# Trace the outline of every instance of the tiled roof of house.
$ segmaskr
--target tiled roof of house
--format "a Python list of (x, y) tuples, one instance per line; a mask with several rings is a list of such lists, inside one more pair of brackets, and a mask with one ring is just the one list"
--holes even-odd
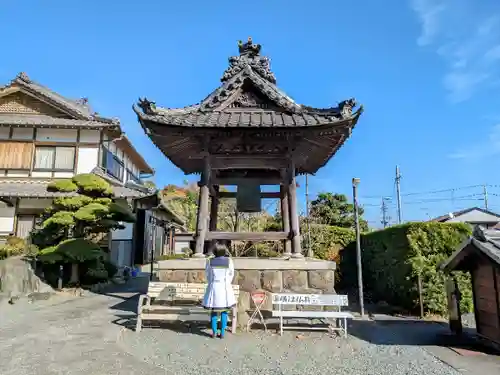
[(497, 214), (491, 211), (478, 207), (472, 207), (465, 209), (461, 210), (449, 213), (450, 214), (443, 215), (430, 220), (431, 221), (444, 222), (449, 220), (453, 217), (457, 217), (465, 214), (472, 211), (478, 211), (494, 216), (498, 217), (500, 221), (500, 215)]
[[(64, 196), (71, 196), (77, 194), (75, 193), (51, 192), (47, 190), (47, 186), (50, 181), (44, 180), (36, 180), (6, 179), (4, 180), (0, 180), (0, 197), (5, 198), (15, 197), (34, 198), (52, 198)], [(121, 198), (137, 198), (145, 195), (144, 192), (124, 186), (112, 186), (115, 196)]]
[(129, 138), (125, 136), (121, 128), (119, 119), (113, 118), (108, 118), (100, 115), (92, 110), (86, 98), (75, 100), (70, 99), (33, 80), (26, 73), (21, 72), (7, 85), (0, 87), (0, 96), (7, 95), (20, 91), (43, 101), (53, 107), (66, 114), (66, 117), (56, 117), (45, 114), (28, 113), (0, 113), (0, 126), (35, 127), (50, 127), (96, 129), (106, 129), (118, 139), (121, 147), (125, 148), (128, 155), (133, 157), (136, 165), (142, 173), (154, 174), (154, 171), (132, 144)]
[(103, 128), (118, 128), (118, 124), (111, 124), (90, 120), (80, 120), (61, 118), (44, 115), (30, 115), (0, 114), (0, 125), (15, 125), (21, 127), (25, 126), (30, 127), (34, 126), (39, 127), (63, 127), (86, 128), (94, 128), (98, 129)]

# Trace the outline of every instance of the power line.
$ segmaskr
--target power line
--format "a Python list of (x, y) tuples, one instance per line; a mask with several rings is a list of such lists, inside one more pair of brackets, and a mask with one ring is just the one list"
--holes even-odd
[[(495, 188), (500, 188), (500, 185), (479, 184), (477, 185), (473, 185), (456, 187), (444, 189), (424, 191), (401, 194), (402, 197), (405, 197), (419, 195), (426, 195), (444, 193), (453, 193), (457, 191), (476, 188), (482, 188), (486, 187)], [(359, 197), (365, 199), (379, 199), (383, 196), (387, 196), (384, 193), (379, 195), (370, 195)]]

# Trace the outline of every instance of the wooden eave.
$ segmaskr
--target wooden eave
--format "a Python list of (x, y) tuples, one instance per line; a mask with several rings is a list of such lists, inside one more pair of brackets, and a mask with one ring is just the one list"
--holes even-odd
[(146, 161), (142, 156), (135, 148), (132, 144), (127, 136), (122, 135), (122, 137), (117, 139), (115, 142), (117, 146), (123, 149), (139, 170), (141, 172), (145, 174), (154, 174), (154, 170)]
[[(187, 174), (201, 173), (203, 166), (202, 156), (205, 150), (204, 145), (214, 145), (226, 138), (241, 138), (242, 142), (250, 145), (255, 144), (264, 139), (270, 143), (283, 143), (292, 147), (291, 153), (296, 159), (296, 166), (297, 174), (307, 173), (314, 174), (329, 161), (349, 137), (359, 118), (361, 111), (357, 111), (351, 118), (324, 125), (310, 126), (256, 128), (252, 127), (188, 127), (176, 125), (168, 125), (144, 120), (139, 115), (139, 121), (152, 141), (171, 162)], [(273, 156), (274, 159), (280, 159), (284, 163), (288, 162), (290, 150)], [(244, 159), (255, 159), (259, 154), (250, 152), (251, 153), (235, 156)], [(214, 153), (212, 157), (216, 158), (233, 157), (230, 154), (226, 155)], [(259, 138), (251, 140), (252, 135)], [(264, 153), (264, 157), (271, 156)]]

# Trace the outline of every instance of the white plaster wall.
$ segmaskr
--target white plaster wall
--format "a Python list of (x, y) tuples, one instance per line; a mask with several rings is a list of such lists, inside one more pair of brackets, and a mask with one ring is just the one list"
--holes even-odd
[(79, 147), (78, 151), (77, 174), (84, 173), (88, 173), (92, 171), (98, 164), (98, 159), (99, 151), (98, 147)]
[(131, 240), (133, 237), (134, 227), (134, 223), (123, 223), (125, 227), (124, 229), (112, 231), (111, 236), (112, 236), (112, 240)]
[(183, 254), (183, 251), (181, 251), (185, 248), (189, 248), (189, 241), (175, 241), (174, 244), (174, 253), (177, 254)]
[(62, 142), (76, 142), (77, 138), (77, 129), (46, 129), (42, 128), (37, 130), (37, 135), (36, 139), (39, 141)]
[(0, 234), (8, 234), (14, 231), (14, 223), (15, 211), (15, 207), (11, 207), (7, 206), (4, 202), (0, 202)]
[(462, 215), (453, 218), (446, 221), (449, 223), (457, 222), (480, 223), (496, 223), (500, 222), (500, 218), (496, 216), (480, 211), (473, 210)]
[(74, 176), (74, 173), (72, 172), (54, 172), (54, 177), (57, 178), (70, 178)]
[(100, 131), (98, 130), (81, 130), (80, 133), (80, 142), (87, 143), (99, 143), (100, 141)]
[(7, 176), (10, 177), (29, 177), (29, 171), (25, 170), (8, 170), (7, 172)]
[(52, 177), (52, 173), (50, 172), (37, 171), (33, 171), (32, 173), (32, 177), (39, 177), (37, 178), (46, 177)]

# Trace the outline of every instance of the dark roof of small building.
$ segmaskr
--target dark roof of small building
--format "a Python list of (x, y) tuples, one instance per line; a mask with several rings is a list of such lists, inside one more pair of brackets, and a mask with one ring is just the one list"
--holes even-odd
[(447, 272), (457, 269), (467, 269), (466, 259), (475, 252), (479, 252), (487, 257), (492, 261), (500, 265), (500, 230), (496, 229), (485, 229), (478, 225), (474, 229), (472, 236), (459, 246), (459, 248), (445, 261), (438, 267)]
[(270, 60), (266, 57), (260, 55), (261, 46), (252, 42), (250, 37), (248, 42), (239, 44), (240, 55), (229, 58), (229, 66), (224, 73), (221, 79), (222, 85), (214, 91), (198, 104), (176, 109), (157, 107), (155, 103), (143, 98), (133, 107), (144, 127), (148, 128), (147, 122), (153, 122), (166, 125), (192, 127), (303, 127), (342, 123), (350, 120), (353, 127), (362, 111), (362, 107), (353, 112), (357, 102), (353, 99), (344, 100), (334, 107), (328, 108), (315, 108), (303, 105), (297, 103), (276, 86), (276, 79), (270, 68)]
[[(473, 207), (469, 208), (453, 212), (451, 212), (452, 217), (457, 217), (473, 211), (479, 211), (484, 213), (487, 214), (498, 217), (498, 218), (500, 222), (500, 215), (488, 210), (478, 207)], [(445, 222), (451, 219), (450, 214), (446, 214), (435, 218), (429, 221)]]
[(153, 209), (157, 209), (163, 211), (172, 218), (174, 222), (180, 226), (179, 228), (184, 231), (186, 230), (184, 226), (185, 224), (185, 219), (181, 218), (175, 211), (170, 208), (168, 202), (164, 198), (161, 192), (158, 190), (148, 195), (138, 198), (136, 201), (146, 203)]

